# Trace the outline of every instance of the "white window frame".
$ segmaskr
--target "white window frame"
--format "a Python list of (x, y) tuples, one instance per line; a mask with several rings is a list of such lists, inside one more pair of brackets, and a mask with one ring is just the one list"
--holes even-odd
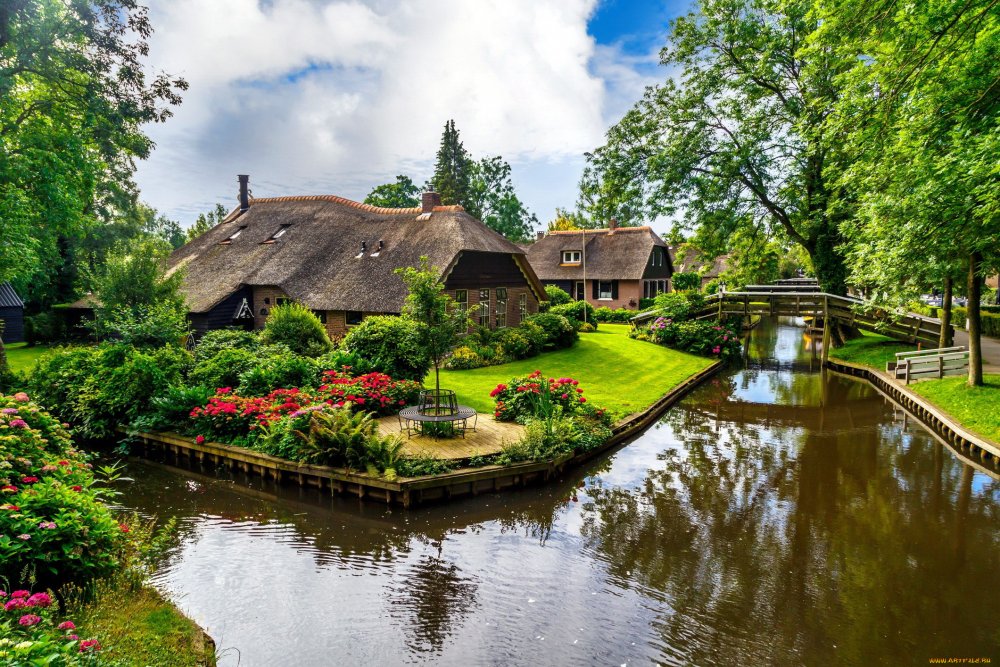
[[(603, 301), (609, 301), (613, 300), (613, 281), (598, 281), (598, 300)], [(608, 288), (606, 293), (603, 288), (605, 284)]]
[(561, 254), (563, 264), (580, 264), (582, 260), (581, 250), (563, 250)]

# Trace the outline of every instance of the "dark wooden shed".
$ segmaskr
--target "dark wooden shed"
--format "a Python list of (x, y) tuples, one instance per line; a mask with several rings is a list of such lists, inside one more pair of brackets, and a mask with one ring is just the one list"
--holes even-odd
[(2, 338), (5, 343), (15, 343), (24, 341), (24, 304), (9, 282), (2, 282), (0, 286), (0, 319), (4, 324)]

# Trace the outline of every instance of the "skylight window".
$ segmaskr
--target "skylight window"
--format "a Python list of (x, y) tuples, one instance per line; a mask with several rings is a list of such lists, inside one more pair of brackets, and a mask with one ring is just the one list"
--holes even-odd
[(238, 238), (242, 232), (246, 229), (246, 225), (241, 226), (227, 238), (220, 243), (227, 244), (231, 243), (234, 239)]
[(272, 236), (262, 243), (272, 243), (276, 241), (287, 232), (290, 226), (289, 224), (283, 224)]

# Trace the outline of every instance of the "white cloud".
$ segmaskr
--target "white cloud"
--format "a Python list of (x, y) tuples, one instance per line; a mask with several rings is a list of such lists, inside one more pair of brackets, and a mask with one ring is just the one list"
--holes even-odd
[[(375, 0), (371, 2), (284, 0), (152, 0), (151, 11), (156, 33), (152, 39), (150, 60), (155, 69), (186, 77), (192, 86), (168, 123), (148, 128), (158, 146), (137, 176), (146, 201), (186, 224), (216, 201), (234, 203), (236, 173), (251, 173), (251, 184), (257, 196), (326, 192), (356, 198), (400, 172), (418, 179), (428, 177), (444, 121), (454, 117), (466, 147), (475, 155), (500, 154), (536, 177), (524, 197), (544, 220), (555, 205), (572, 206), (583, 153), (601, 143), (606, 126), (637, 99), (648, 80), (642, 61), (622, 56), (619, 48), (596, 45), (586, 29), (597, 0)], [(573, 169), (572, 179), (559, 170)]]

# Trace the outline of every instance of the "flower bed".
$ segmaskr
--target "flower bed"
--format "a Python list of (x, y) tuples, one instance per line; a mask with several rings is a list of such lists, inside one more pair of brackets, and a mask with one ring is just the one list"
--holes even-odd
[(629, 333), (630, 337), (653, 342), (684, 351), (707, 356), (713, 356), (725, 359), (738, 358), (741, 351), (741, 345), (735, 328), (730, 325), (715, 324), (703, 321), (676, 321), (668, 317), (659, 317), (647, 327), (635, 329)]
[(539, 369), (527, 376), (513, 378), (507, 383), (498, 385), (489, 395), (494, 398), (495, 404), (494, 416), (499, 421), (518, 421), (534, 413), (536, 399), (547, 389), (553, 403), (561, 408), (564, 414), (576, 412), (586, 401), (578, 381), (571, 378), (545, 378)]
[(0, 660), (5, 664), (30, 664), (87, 665), (100, 664), (98, 653), (101, 649), (100, 641), (92, 638), (83, 639), (79, 636), (76, 624), (70, 620), (59, 621), (53, 617), (54, 608), (52, 596), (44, 592), (31, 593), (27, 590), (16, 590), (10, 593), (0, 589)]

